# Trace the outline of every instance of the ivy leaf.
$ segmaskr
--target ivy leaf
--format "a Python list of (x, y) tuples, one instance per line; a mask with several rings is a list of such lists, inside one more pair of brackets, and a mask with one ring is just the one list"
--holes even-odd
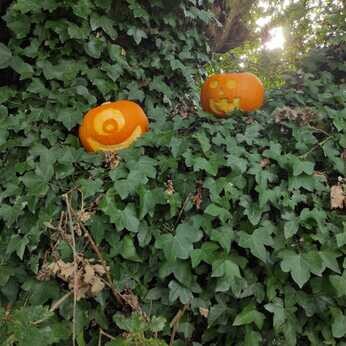
[(94, 13), (93, 13), (90, 18), (90, 25), (92, 30), (94, 31), (100, 28), (107, 34), (108, 34), (111, 39), (114, 40), (117, 38), (117, 31), (114, 29), (113, 24), (114, 26), (114, 21), (108, 17), (106, 16), (100, 16)]
[(346, 317), (342, 312), (340, 309), (334, 308), (333, 311), (333, 321), (331, 326), (332, 328), (332, 333), (333, 337), (337, 338), (341, 338), (345, 336), (346, 334), (345, 323), (346, 325)]
[(114, 315), (113, 314), (113, 319), (117, 326), (122, 330), (133, 333), (137, 333), (144, 332), (146, 328), (146, 324), (145, 321), (142, 316), (138, 313), (133, 313), (129, 316), (131, 317), (126, 317), (122, 314), (118, 313)]
[(28, 79), (32, 77), (34, 72), (34, 71), (31, 65), (27, 63), (26, 63), (19, 57), (16, 56), (11, 59), (10, 67), (11, 66), (13, 70), (14, 70), (20, 75), (20, 79)]
[(234, 283), (234, 278), (241, 278), (240, 271), (238, 265), (229, 259), (223, 260), (222, 258), (221, 260), (217, 260), (212, 263), (212, 277), (216, 277), (219, 278), (218, 283), (216, 290), (218, 292), (227, 292)]
[(79, 111), (71, 108), (64, 108), (66, 109), (61, 109), (58, 114), (57, 120), (62, 122), (65, 127), (69, 130), (70, 130), (81, 122), (83, 116), (82, 112)]
[(121, 241), (122, 246), (121, 255), (124, 258), (128, 260), (136, 262), (140, 262), (142, 261), (138, 255), (136, 249), (136, 248), (130, 235), (126, 235)]
[(21, 237), (17, 234), (13, 234), (7, 246), (7, 250), (5, 251), (9, 254), (11, 254), (14, 252), (16, 253), (18, 257), (22, 260), (24, 255), (25, 250), (27, 246), (29, 243), (28, 237), (27, 236)]
[(132, 83), (129, 83), (128, 87), (127, 87), (129, 91), (128, 92), (128, 98), (132, 100), (137, 100), (141, 102), (144, 100), (145, 94), (143, 90), (138, 86), (138, 83), (134, 82), (130, 82)]
[(102, 191), (102, 189), (103, 181), (100, 179), (99, 178), (91, 180), (81, 179), (79, 182), (84, 196), (82, 197), (87, 198), (93, 196)]
[(309, 280), (310, 276), (310, 270), (309, 265), (306, 261), (302, 255), (294, 253), (293, 251), (286, 251), (283, 255), (283, 259), (280, 264), (281, 268), (284, 272), (290, 272), (293, 279), (298, 285), (301, 289), (305, 283)]
[(224, 226), (219, 228), (212, 231), (210, 235), (210, 239), (219, 243), (224, 250), (228, 253), (229, 253), (231, 246), (232, 241), (235, 239), (235, 232), (228, 226)]
[(246, 307), (236, 316), (232, 325), (234, 326), (238, 326), (245, 325), (253, 323), (260, 329), (262, 329), (263, 323), (264, 323), (265, 315), (251, 307)]
[(346, 271), (344, 271), (342, 276), (340, 275), (331, 275), (330, 274), (329, 279), (332, 285), (335, 289), (337, 293), (337, 297), (341, 297), (345, 295), (346, 295)]
[(179, 299), (182, 304), (187, 304), (191, 302), (193, 298), (193, 295), (189, 288), (184, 287), (175, 281), (173, 280), (168, 284), (169, 290), (169, 301), (173, 303), (174, 302)]
[(211, 264), (212, 260), (213, 260), (215, 255), (215, 251), (219, 248), (217, 244), (210, 242), (205, 242), (207, 243), (203, 243), (202, 247), (199, 249), (195, 249), (191, 254), (192, 268), (196, 268), (202, 261), (204, 261), (209, 264)]
[(222, 221), (222, 222), (226, 222), (231, 216), (230, 212), (227, 210), (214, 204), (210, 204), (205, 210), (205, 213), (215, 217), (219, 217)]
[(189, 258), (193, 250), (193, 243), (194, 243), (200, 240), (202, 236), (202, 232), (196, 229), (192, 226), (188, 224), (180, 224), (177, 228), (175, 235), (169, 234), (160, 235), (155, 243), (155, 248), (162, 249), (165, 254), (166, 258), (170, 261), (174, 261), (176, 258), (185, 259)]
[(264, 262), (269, 262), (269, 255), (265, 247), (266, 246), (273, 246), (274, 244), (273, 239), (271, 235), (273, 231), (270, 227), (262, 227), (255, 230), (252, 234), (248, 234), (242, 231), (239, 232), (239, 245), (244, 248), (249, 248), (252, 254)]
[(2, 69), (7, 68), (10, 64), (12, 58), (12, 54), (8, 47), (2, 43), (0, 43), (0, 69)]
[(87, 53), (87, 54), (96, 59), (99, 59), (105, 47), (105, 43), (102, 39), (98, 38), (91, 38), (87, 44), (86, 43), (85, 49)]
[(135, 18), (140, 18), (147, 22), (149, 21), (149, 15), (147, 11), (135, 0), (127, 0), (129, 7), (132, 11)]
[(146, 33), (142, 30), (136, 27), (133, 27), (133, 26), (128, 29), (127, 33), (130, 37), (131, 35), (138, 46), (142, 40), (148, 37)]
[(263, 339), (260, 333), (248, 328), (247, 327), (245, 333), (244, 346), (258, 346), (263, 345), (262, 341)]
[(78, 0), (76, 1), (75, 1), (73, 7), (72, 5), (73, 13), (76, 15), (84, 19), (88, 19), (89, 16), (92, 12), (94, 7), (90, 0)]
[(279, 299), (278, 299), (273, 303), (267, 304), (264, 306), (266, 310), (272, 313), (273, 313), (274, 317), (273, 318), (273, 323), (274, 329), (278, 330), (285, 322), (286, 320), (286, 316), (284, 307), (282, 301)]

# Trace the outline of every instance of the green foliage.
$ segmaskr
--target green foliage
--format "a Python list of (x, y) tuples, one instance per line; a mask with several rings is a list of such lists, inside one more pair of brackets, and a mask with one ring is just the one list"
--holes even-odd
[[(167, 1), (15, 0), (4, 18), (12, 33), (9, 43), (0, 45), (0, 67), (13, 71), (18, 83), (1, 87), (0, 126), (0, 202), (0, 343), (6, 345), (72, 345), (73, 300), (67, 298), (55, 310), (48, 307), (67, 293), (69, 288), (64, 279), (44, 276), (44, 264), (72, 260), (63, 194), (69, 193), (73, 208), (80, 213), (106, 260), (118, 291), (137, 296), (147, 320), (117, 303), (106, 286), (96, 297), (83, 298), (77, 302), (74, 323), (78, 345), (98, 345), (101, 329), (116, 339), (101, 334), (102, 345), (164, 345), (172, 335), (169, 323), (184, 304), (188, 305), (178, 325), (175, 345), (274, 345), (319, 344), (342, 345), (345, 341), (345, 215), (340, 211), (330, 209), (330, 189), (345, 172), (344, 158), (346, 112), (343, 74), (346, 66), (333, 51), (328, 51), (328, 64), (313, 57), (309, 60), (317, 72), (289, 76), (287, 87), (267, 93), (265, 108), (249, 116), (238, 113), (227, 119), (216, 119), (192, 107), (198, 99), (196, 83), (208, 58), (201, 28), (205, 12), (195, 1)], [(86, 110), (105, 101), (127, 97), (141, 103), (150, 117), (150, 131), (129, 149), (121, 152), (119, 165), (111, 170), (109, 160), (102, 154), (88, 155), (80, 146), (75, 130)], [(76, 231), (76, 250), (88, 259), (96, 257), (85, 238)]]

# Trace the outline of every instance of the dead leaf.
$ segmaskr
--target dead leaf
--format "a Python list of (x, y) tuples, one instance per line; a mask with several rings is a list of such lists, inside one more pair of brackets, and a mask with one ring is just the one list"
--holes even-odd
[(201, 315), (202, 316), (206, 318), (208, 318), (209, 310), (210, 309), (199, 307), (199, 311)]
[(125, 294), (125, 293), (121, 295), (124, 300), (133, 310), (138, 311), (140, 310), (139, 300), (137, 296), (132, 293), (130, 290), (128, 294)]
[(87, 264), (84, 268), (85, 273), (84, 274), (83, 280), (84, 282), (89, 284), (93, 282), (95, 278), (95, 271), (92, 265)]
[(93, 267), (93, 268), (98, 274), (103, 275), (107, 272), (106, 271), (103, 265), (97, 264), (96, 263)]
[(173, 183), (174, 182), (170, 179), (168, 179), (166, 183), (166, 188), (165, 192), (169, 195), (172, 195), (175, 191)]
[(270, 161), (268, 158), (263, 158), (265, 159), (260, 160), (260, 166), (263, 168), (268, 167), (266, 166), (270, 165), (271, 162)]
[(342, 185), (335, 185), (331, 187), (330, 194), (331, 205), (331, 209), (343, 209), (346, 204), (346, 198)]
[(91, 292), (93, 295), (97, 295), (99, 293), (104, 289), (105, 285), (99, 277), (94, 277), (94, 279), (91, 288)]

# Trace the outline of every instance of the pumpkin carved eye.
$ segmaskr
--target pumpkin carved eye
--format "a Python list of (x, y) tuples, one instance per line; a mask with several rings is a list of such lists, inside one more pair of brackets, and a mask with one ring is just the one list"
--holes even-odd
[(236, 109), (248, 112), (258, 109), (262, 106), (264, 98), (264, 88), (262, 83), (256, 76), (251, 73), (226, 73), (222, 74), (215, 74), (208, 78), (203, 85), (201, 91), (201, 102), (203, 110), (214, 114), (219, 117), (224, 117), (229, 113)]
[(130, 145), (140, 136), (148, 130), (148, 120), (142, 108), (133, 102), (123, 100), (104, 104), (89, 111), (85, 116), (79, 130), (79, 136), (82, 144), (86, 150), (91, 152), (100, 151), (117, 151), (126, 148)]

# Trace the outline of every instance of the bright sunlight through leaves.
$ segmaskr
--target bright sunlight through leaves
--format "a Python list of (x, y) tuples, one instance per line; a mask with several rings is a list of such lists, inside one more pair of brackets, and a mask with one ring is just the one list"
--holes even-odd
[(271, 29), (269, 33), (270, 33), (270, 39), (266, 42), (264, 44), (265, 49), (271, 50), (278, 49), (284, 49), (285, 39), (282, 27), (277, 27), (272, 29)]

